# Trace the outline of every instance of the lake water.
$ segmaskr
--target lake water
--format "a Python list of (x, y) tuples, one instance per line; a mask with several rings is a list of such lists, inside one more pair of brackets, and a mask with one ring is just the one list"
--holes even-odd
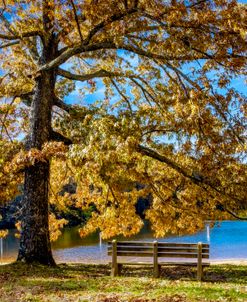
[[(205, 230), (192, 235), (180, 236), (171, 236), (164, 238), (159, 238), (158, 241), (194, 243), (197, 242), (210, 243), (210, 260), (223, 260), (236, 259), (247, 260), (247, 222), (243, 221), (224, 221), (209, 229), (205, 226)], [(53, 243), (53, 253), (54, 257), (57, 262), (63, 262), (106, 263), (109, 259), (107, 256), (107, 249), (105, 240), (100, 243), (99, 234), (94, 234), (82, 239), (78, 233), (78, 228), (71, 228), (63, 230), (63, 233), (55, 243)], [(14, 230), (11, 230), (7, 238), (3, 239), (0, 248), (0, 262), (8, 262), (16, 259), (19, 241), (14, 235)], [(138, 240), (153, 241), (154, 239), (148, 227), (147, 226), (137, 235), (126, 240)]]

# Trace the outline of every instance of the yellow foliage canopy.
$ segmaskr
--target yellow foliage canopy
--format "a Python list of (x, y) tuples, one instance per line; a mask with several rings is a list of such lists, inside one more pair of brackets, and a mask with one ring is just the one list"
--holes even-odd
[[(194, 232), (202, 227), (205, 220), (227, 218), (247, 209), (246, 128), (246, 98), (232, 81), (246, 76), (246, 6), (233, 1), (163, 1), (159, 0), (115, 1), (111, 0), (75, 1), (7, 1), (1, 13), (0, 30), (0, 66), (1, 70), (0, 91), (0, 186), (0, 201), (6, 201), (16, 195), (22, 182), (25, 169), (39, 162), (51, 162), (50, 191), (50, 202), (62, 210), (73, 203), (84, 210), (94, 204), (96, 209), (86, 226), (81, 229), (81, 236), (100, 228), (104, 238), (121, 234), (128, 236), (138, 232), (142, 226), (142, 220), (136, 213), (135, 206), (139, 196), (151, 196), (150, 207), (145, 214), (158, 237), (168, 233)], [(30, 121), (38, 79), (50, 72), (54, 72), (56, 84), (52, 96), (52, 127), (48, 141), (39, 149), (25, 147), (30, 133)], [(48, 47), (52, 42), (55, 50), (53, 59), (45, 63), (41, 52)], [(72, 178), (77, 185), (75, 194), (59, 194), (63, 188)], [(63, 226), (65, 221), (56, 222), (55, 216), (51, 216), (51, 225)], [(93, 95), (94, 102), (86, 102), (88, 95)], [(65, 103), (69, 96), (71, 104)]]

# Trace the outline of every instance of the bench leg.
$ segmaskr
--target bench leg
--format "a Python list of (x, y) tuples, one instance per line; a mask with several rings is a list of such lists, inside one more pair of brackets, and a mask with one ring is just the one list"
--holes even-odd
[(202, 281), (203, 279), (203, 268), (205, 267), (202, 266), (200, 267), (198, 267), (197, 270), (197, 279), (198, 281)]
[(203, 271), (204, 267), (202, 265), (201, 272), (201, 281), (203, 281)]
[(122, 269), (123, 265), (122, 264), (118, 264), (118, 276), (122, 275), (121, 274)]
[(118, 276), (119, 272), (118, 268), (118, 264), (116, 262), (113, 266), (112, 264), (111, 271), (111, 277), (113, 277)]
[(200, 281), (202, 280), (202, 244), (200, 241), (197, 246), (198, 248), (197, 259), (198, 257), (197, 262), (197, 280)]
[(160, 267), (162, 266), (158, 265), (155, 265), (153, 270), (153, 274), (154, 278), (159, 278), (160, 274)]
[(158, 257), (158, 243), (159, 242), (155, 241), (153, 243), (153, 274), (154, 278), (158, 278), (159, 276), (159, 272)]
[(112, 257), (111, 272), (111, 276), (113, 277), (118, 276), (118, 271), (117, 254), (117, 242), (118, 241), (114, 240), (112, 242)]

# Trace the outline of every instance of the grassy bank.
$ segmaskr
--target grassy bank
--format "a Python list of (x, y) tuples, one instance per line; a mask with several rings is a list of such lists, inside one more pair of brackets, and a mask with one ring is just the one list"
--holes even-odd
[(115, 278), (109, 277), (110, 271), (108, 266), (82, 265), (60, 265), (56, 268), (48, 268), (40, 266), (36, 267), (17, 264), (8, 265), (0, 266), (0, 302), (14, 302), (18, 301), (33, 302), (49, 301), (54, 302), (80, 302), (78, 301), (113, 302), (127, 301), (136, 302), (150, 302), (158, 301), (162, 302), (215, 301), (247, 301), (247, 266), (225, 265), (215, 265), (205, 270), (205, 281), (201, 284), (195, 281), (196, 270), (192, 268), (163, 268), (161, 278), (157, 279), (152, 279), (152, 272), (150, 268), (123, 268), (123, 276)]

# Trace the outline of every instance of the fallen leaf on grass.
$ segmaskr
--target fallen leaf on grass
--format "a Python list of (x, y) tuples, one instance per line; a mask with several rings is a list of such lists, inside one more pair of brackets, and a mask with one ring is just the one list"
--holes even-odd
[(155, 299), (148, 299), (140, 297), (135, 297), (133, 298), (129, 297), (129, 298), (118, 296), (112, 296), (96, 297), (98, 298), (94, 301), (97, 302), (186, 302), (187, 300), (184, 296), (176, 295), (172, 296), (165, 296), (161, 298)]

